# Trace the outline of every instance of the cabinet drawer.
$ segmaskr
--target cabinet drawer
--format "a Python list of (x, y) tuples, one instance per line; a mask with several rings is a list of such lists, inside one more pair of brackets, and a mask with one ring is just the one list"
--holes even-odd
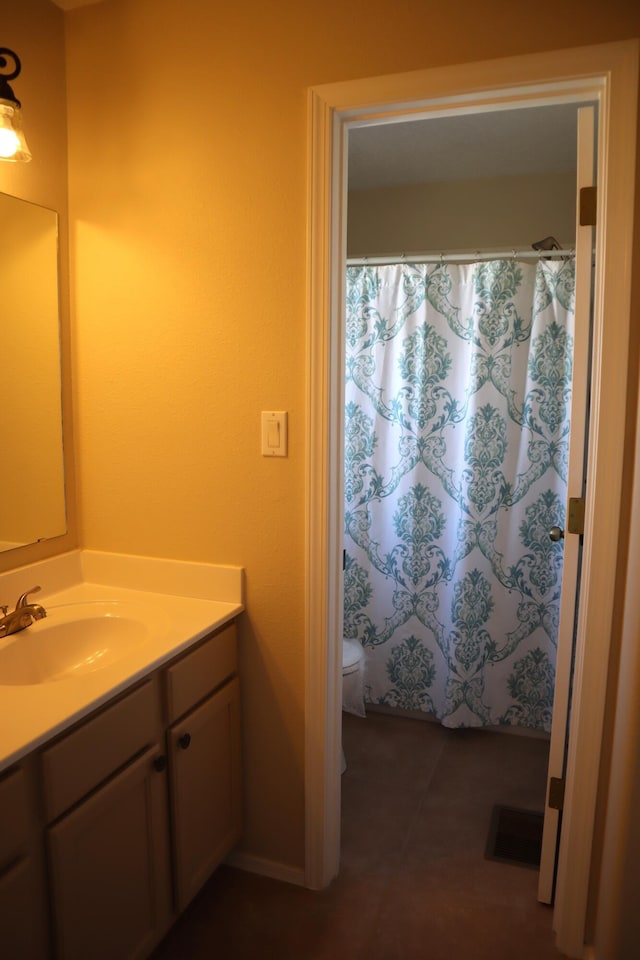
[(236, 624), (231, 623), (219, 632), (215, 634), (191, 652), (186, 654), (166, 670), (167, 710), (169, 723), (176, 720), (223, 682), (237, 671)]
[(0, 779), (0, 870), (10, 863), (24, 847), (28, 839), (28, 811), (29, 807), (25, 775), (22, 768), (17, 768)]
[(155, 680), (152, 678), (132, 692), (82, 724), (42, 754), (45, 813), (47, 822), (52, 821), (113, 773), (139, 751), (153, 743), (157, 736), (159, 721), (159, 700)]

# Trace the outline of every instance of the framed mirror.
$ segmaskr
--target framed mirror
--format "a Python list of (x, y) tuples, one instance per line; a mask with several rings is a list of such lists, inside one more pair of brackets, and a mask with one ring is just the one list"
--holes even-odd
[(58, 217), (56, 212), (33, 203), (0, 193), (0, 225), (4, 242), (0, 267), (0, 356), (3, 364), (0, 379), (0, 420), (2, 469), (0, 473), (0, 551), (8, 550), (65, 534), (67, 526), (66, 517), (62, 421), (58, 267)]

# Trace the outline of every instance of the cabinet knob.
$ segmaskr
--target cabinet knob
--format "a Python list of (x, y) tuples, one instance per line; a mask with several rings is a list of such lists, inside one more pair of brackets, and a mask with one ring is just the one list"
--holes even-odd
[(160, 755), (155, 757), (153, 761), (153, 765), (154, 769), (158, 772), (163, 772), (167, 765), (167, 759), (165, 755)]
[(191, 735), (188, 733), (183, 733), (178, 739), (178, 744), (181, 749), (186, 750), (189, 746), (191, 742)]

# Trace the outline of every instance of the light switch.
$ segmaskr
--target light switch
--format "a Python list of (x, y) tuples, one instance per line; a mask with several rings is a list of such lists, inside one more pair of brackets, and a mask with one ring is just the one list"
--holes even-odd
[(267, 438), (269, 450), (275, 449), (277, 450), (280, 446), (280, 424), (279, 420), (271, 420), (267, 419)]
[(262, 411), (261, 417), (262, 435), (262, 454), (265, 456), (287, 456), (287, 412), (283, 411)]

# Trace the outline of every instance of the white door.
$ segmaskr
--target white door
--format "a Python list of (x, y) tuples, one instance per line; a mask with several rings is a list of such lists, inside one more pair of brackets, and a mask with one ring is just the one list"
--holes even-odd
[[(567, 498), (582, 498), (584, 494), (585, 441), (587, 425), (587, 397), (589, 372), (593, 227), (580, 225), (580, 190), (595, 184), (594, 153), (595, 131), (595, 110), (590, 106), (578, 108), (576, 226), (576, 266), (575, 323), (572, 395)], [(563, 573), (548, 778), (538, 893), (538, 900), (551, 904), (553, 897), (561, 813), (554, 807), (549, 806), (549, 790), (552, 779), (564, 782), (572, 668), (572, 656), (577, 604), (581, 543), (580, 536), (565, 531)], [(565, 514), (569, 517), (569, 502)]]

